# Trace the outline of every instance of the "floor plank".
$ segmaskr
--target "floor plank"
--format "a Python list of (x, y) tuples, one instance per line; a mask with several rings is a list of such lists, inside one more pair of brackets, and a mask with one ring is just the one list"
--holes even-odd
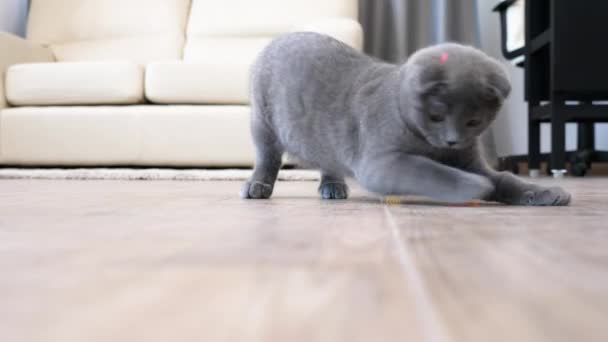
[(458, 208), (418, 205), (415, 201), (405, 205), (391, 206), (390, 211), (402, 236), (404, 248), (412, 257), (428, 291), (429, 297), (453, 341), (604, 341), (608, 340), (608, 264), (608, 236), (607, 223), (608, 201), (602, 187), (608, 184), (605, 179), (578, 180), (568, 179), (563, 185), (575, 194), (573, 205), (565, 208), (530, 208), (483, 206)]
[(356, 193), (356, 200), (330, 203), (317, 200), (316, 183), (281, 183), (273, 200), (253, 202), (237, 199), (239, 183), (127, 182), (88, 182), (0, 181), (0, 218), (0, 330), (9, 341), (131, 341), (135, 340), (164, 341), (172, 339), (201, 341), (360, 341), (402, 339), (422, 341), (414, 308), (394, 252), (396, 244), (386, 227), (386, 216), (378, 201)]
[(486, 204), (478, 206), (448, 206), (412, 197), (386, 203), (354, 186), (352, 200), (329, 202), (319, 200), (313, 182), (281, 182), (271, 201), (244, 201), (237, 197), (239, 182), (0, 181), (0, 332), (4, 341), (164, 341), (175, 338), (184, 341), (424, 341), (435, 342), (468, 341), (608, 341), (608, 229), (608, 201), (605, 194), (608, 178), (586, 178), (560, 181), (575, 196), (571, 208), (524, 208)]

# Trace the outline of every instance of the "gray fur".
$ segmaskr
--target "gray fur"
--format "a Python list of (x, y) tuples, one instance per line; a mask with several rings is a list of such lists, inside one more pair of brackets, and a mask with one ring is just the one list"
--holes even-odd
[[(484, 162), (478, 137), (490, 125), (511, 89), (505, 73), (499, 64), (479, 50), (456, 44), (442, 44), (418, 51), (402, 66), (387, 64), (373, 59), (330, 37), (314, 33), (291, 33), (275, 39), (261, 54), (252, 71), (252, 134), (256, 149), (256, 163), (252, 178), (242, 187), (241, 196), (245, 198), (267, 198), (271, 196), (283, 153), (287, 152), (322, 172), (322, 180), (319, 191), (323, 199), (345, 199), (349, 193), (343, 177), (354, 177), (365, 189), (381, 194), (422, 195), (448, 202), (482, 199), (521, 205), (568, 205), (571, 196), (559, 188), (545, 188), (524, 182), (511, 174), (495, 172)], [(447, 61), (442, 61), (442, 54), (447, 54)]]

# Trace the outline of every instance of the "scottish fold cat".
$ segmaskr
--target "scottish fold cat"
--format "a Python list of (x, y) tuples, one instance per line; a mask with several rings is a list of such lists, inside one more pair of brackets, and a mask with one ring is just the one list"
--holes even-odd
[(354, 177), (366, 190), (385, 195), (424, 195), (440, 201), (455, 202), (479, 199), (517, 205), (568, 205), (571, 196), (559, 187), (544, 187), (523, 181), (512, 174), (493, 170), (483, 158), (479, 137), (494, 119), (511, 88), (505, 72), (499, 63), (477, 49), (453, 43), (441, 44), (420, 50), (411, 56), (404, 65), (389, 64), (373, 59), (330, 37), (315, 33), (291, 33), (277, 38), (262, 52), (252, 70), (251, 95), (251, 130), (256, 150), (256, 161), (252, 177), (241, 187), (242, 198), (263, 199), (271, 197), (284, 152), (288, 152), (309, 166), (321, 170), (322, 177), (319, 192), (323, 199), (347, 199), (348, 189), (344, 177)]

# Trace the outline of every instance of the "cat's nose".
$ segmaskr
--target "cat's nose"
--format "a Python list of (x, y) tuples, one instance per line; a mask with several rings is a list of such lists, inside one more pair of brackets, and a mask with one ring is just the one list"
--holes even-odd
[(449, 147), (452, 147), (458, 144), (458, 141), (451, 140), (449, 140), (447, 141), (446, 142)]

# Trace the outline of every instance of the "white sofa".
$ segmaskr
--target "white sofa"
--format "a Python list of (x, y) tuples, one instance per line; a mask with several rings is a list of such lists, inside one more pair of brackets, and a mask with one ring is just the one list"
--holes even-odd
[(293, 31), (316, 31), (333, 36), (358, 49), (362, 47), (362, 30), (357, 20), (357, 0), (31, 0), (26, 40), (0, 32), (0, 165), (106, 166), (110, 165), (197, 166), (250, 166), (253, 162), (253, 150), (249, 133), (248, 72), (257, 54), (274, 36)]

